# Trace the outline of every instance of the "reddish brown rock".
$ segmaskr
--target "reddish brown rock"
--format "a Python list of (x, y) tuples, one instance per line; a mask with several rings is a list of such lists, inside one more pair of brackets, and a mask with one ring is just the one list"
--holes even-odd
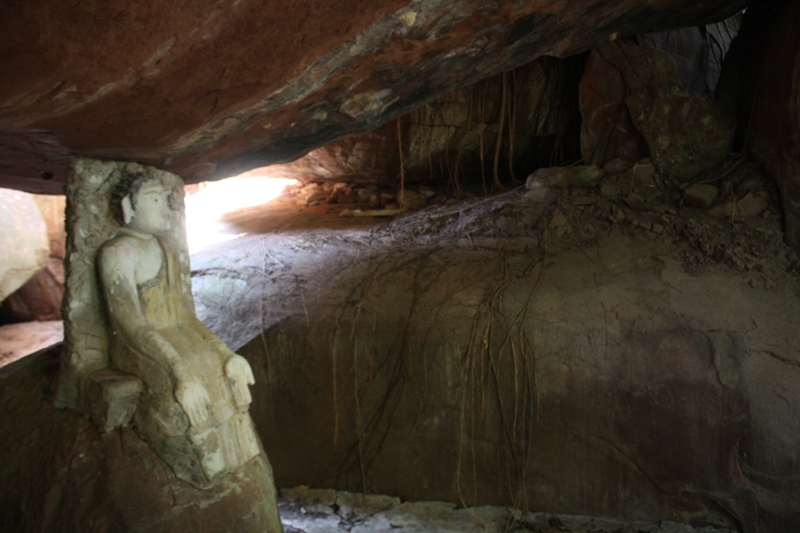
[(255, 0), (172, 2), (113, 0), (101, 3), (31, 1), (5, 2), (0, 10), (0, 184), (36, 191), (60, 192), (68, 154), (133, 160), (171, 170), (191, 182), (229, 176), (257, 167), (292, 160), (313, 149), (354, 133), (372, 129), (455, 88), (529, 62), (541, 55), (568, 56), (608, 41), (612, 37), (698, 23), (730, 15), (748, 3), (744, 0), (714, 0), (709, 2), (633, 0), (622, 5), (596, 0), (531, 3), (432, 0), (409, 4), (407, 0), (331, 2), (277, 0), (267, 7)]
[(610, 62), (605, 56), (605, 51), (616, 45), (612, 45), (594, 51), (590, 54), (580, 88), (580, 106), (583, 118), (581, 134), (581, 149), (585, 163), (601, 166), (608, 162), (618, 159), (633, 162), (648, 156), (647, 144), (637, 130), (624, 101), (628, 93), (624, 72), (610, 67)]

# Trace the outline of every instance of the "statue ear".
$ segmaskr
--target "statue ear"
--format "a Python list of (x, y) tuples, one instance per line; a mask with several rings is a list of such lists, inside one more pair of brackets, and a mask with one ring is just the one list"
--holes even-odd
[(132, 220), (134, 215), (134, 211), (131, 200), (129, 194), (122, 199), (121, 205), (124, 223), (127, 225)]

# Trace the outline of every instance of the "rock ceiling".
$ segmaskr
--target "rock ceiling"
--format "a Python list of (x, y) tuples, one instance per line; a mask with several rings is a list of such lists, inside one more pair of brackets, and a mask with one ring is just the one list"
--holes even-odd
[(226, 177), (260, 166), (289, 161), (331, 141), (371, 129), (450, 90), (546, 55), (565, 57), (626, 35), (720, 20), (747, 5), (747, 0), (628, 0), (613, 2), (598, 0), (501, 1), (465, 0), (402, 0), (331, 2), (304, 0), (183, 0), (171, 2), (116, 0), (10, 0), (0, 5), (0, 185), (36, 192), (60, 193), (69, 155), (132, 160), (176, 172), (188, 183)]

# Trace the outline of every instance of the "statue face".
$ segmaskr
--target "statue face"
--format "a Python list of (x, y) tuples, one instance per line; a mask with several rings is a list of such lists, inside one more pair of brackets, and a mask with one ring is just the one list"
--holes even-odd
[(164, 236), (171, 228), (171, 213), (169, 205), (169, 192), (159, 181), (153, 180), (142, 185), (135, 197), (132, 218), (128, 224), (131, 229), (144, 233), (160, 236)]

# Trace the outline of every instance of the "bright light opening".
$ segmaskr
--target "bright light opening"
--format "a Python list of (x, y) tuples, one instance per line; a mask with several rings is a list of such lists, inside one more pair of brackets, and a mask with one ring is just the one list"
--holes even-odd
[(281, 178), (269, 178), (251, 171), (239, 176), (214, 182), (199, 183), (199, 190), (193, 193), (190, 187), (185, 198), (187, 237), (190, 255), (209, 245), (237, 238), (238, 234), (223, 233), (224, 224), (220, 223), (220, 218), (225, 214), (241, 209), (265, 204), (279, 197), (287, 186), (295, 184), (296, 180)]

